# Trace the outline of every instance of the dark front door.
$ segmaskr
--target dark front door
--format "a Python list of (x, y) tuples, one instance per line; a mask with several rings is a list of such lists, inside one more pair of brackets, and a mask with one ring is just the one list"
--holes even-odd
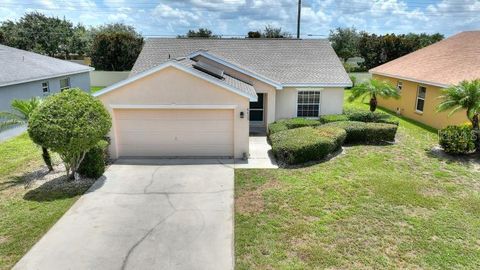
[(250, 102), (250, 115), (249, 119), (251, 122), (262, 123), (263, 123), (264, 119), (264, 94), (262, 93), (257, 93), (258, 99), (256, 102)]

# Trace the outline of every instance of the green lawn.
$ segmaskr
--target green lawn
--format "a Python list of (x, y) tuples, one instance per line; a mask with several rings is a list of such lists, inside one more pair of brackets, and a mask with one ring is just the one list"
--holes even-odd
[(102, 86), (91, 86), (90, 91), (92, 94), (106, 87)]
[[(0, 143), (0, 269), (10, 269), (70, 207), (78, 197), (73, 195), (66, 194), (66, 196), (52, 196), (50, 190), (40, 189), (36, 189), (34, 194), (30, 188), (26, 188), (25, 184), (26, 174), (36, 171), (42, 164), (40, 149), (32, 143), (27, 134)], [(32, 194), (30, 199), (23, 199), (27, 193)], [(55, 192), (62, 192), (57, 189)]]
[[(236, 269), (392, 269), (396, 268), (417, 269), (480, 269), (480, 161), (470, 164), (439, 158), (429, 151), (437, 142), (436, 131), (401, 118), (396, 144), (385, 146), (347, 146), (343, 153), (331, 160), (304, 168), (269, 170), (235, 170), (235, 241)], [(345, 106), (367, 107), (359, 102)]]

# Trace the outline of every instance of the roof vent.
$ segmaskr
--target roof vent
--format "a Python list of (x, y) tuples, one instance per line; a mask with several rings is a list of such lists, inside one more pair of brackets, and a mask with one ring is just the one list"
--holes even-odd
[(217, 78), (221, 79), (225, 78), (223, 77), (224, 73), (224, 70), (218, 68), (203, 62), (199, 61), (195, 63), (194, 62), (193, 67), (196, 69), (204, 72)]

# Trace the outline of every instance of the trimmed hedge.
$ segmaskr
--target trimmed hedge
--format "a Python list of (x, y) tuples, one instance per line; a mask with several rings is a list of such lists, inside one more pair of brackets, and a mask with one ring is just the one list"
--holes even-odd
[(282, 131), (272, 134), (270, 139), (272, 143), (272, 151), (278, 160), (290, 165), (304, 163), (309, 161), (320, 160), (326, 157), (335, 150), (340, 148), (344, 141), (347, 135), (344, 129), (333, 127), (302, 127)]
[(95, 179), (103, 175), (106, 165), (108, 157), (107, 146), (108, 148), (108, 142), (104, 140), (100, 140), (96, 145), (87, 152), (84, 158), (79, 167), (78, 171), (80, 175), (90, 178)]
[(351, 144), (358, 143), (362, 143), (377, 144), (394, 141), (398, 126), (393, 124), (379, 123), (368, 123), (356, 121), (340, 121), (338, 122), (334, 122), (323, 125), (320, 127), (336, 127), (344, 129), (346, 131), (347, 135), (345, 142)]
[(321, 124), (319, 120), (314, 119), (298, 118), (294, 118), (290, 119), (285, 119), (279, 120), (273, 123), (268, 125), (268, 134), (270, 135), (281, 131), (298, 128), (302, 127), (313, 126), (317, 126)]
[(476, 148), (475, 142), (476, 140), (476, 135), (473, 129), (469, 126), (449, 126), (439, 131), (439, 143), (446, 153), (455, 154), (468, 154), (474, 152)]
[(328, 115), (320, 116), (320, 122), (325, 124), (326, 123), (336, 122), (341, 121), (355, 121), (364, 122), (385, 123), (398, 125), (400, 121), (393, 116), (389, 114), (381, 112), (375, 112), (373, 113), (367, 110), (357, 109), (345, 109), (344, 114), (338, 115)]
[(349, 119), (347, 115), (343, 114), (339, 114), (337, 115), (326, 115), (320, 116), (319, 121), (323, 124), (334, 122), (343, 121), (348, 121)]

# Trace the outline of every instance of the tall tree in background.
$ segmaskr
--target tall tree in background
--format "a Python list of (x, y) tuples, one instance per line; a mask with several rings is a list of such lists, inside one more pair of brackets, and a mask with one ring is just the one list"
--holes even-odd
[(143, 37), (135, 31), (134, 27), (121, 24), (110, 24), (108, 25), (102, 26), (95, 30), (94, 29), (93, 40), (90, 55), (92, 60), (92, 64), (97, 70), (114, 71), (122, 71), (131, 70), (143, 46)]
[(187, 34), (185, 35), (180, 35), (177, 37), (182, 38), (218, 38), (221, 36), (215, 35), (214, 35), (212, 31), (206, 28), (200, 28), (197, 30), (188, 30)]
[(403, 34), (399, 35), (394, 34), (378, 35), (365, 32), (361, 32), (358, 44), (358, 51), (361, 57), (365, 60), (362, 64), (365, 69), (370, 69), (410, 53), (439, 41), (445, 38), (440, 33), (429, 35), (424, 33), (418, 34), (411, 33), (406, 35)]
[(339, 57), (343, 59), (343, 61), (347, 61), (348, 58), (354, 57), (359, 55), (358, 44), (359, 46), (360, 35), (355, 28), (342, 28), (338, 28), (330, 31), (329, 38), (328, 38), (331, 43), (333, 48)]
[(275, 27), (271, 25), (266, 25), (263, 31), (252, 31), (248, 32), (247, 37), (250, 38), (292, 38), (292, 35), (288, 32), (284, 31), (283, 32), (281, 27)]
[(1, 23), (0, 28), (4, 38), (0, 39), (0, 43), (13, 47), (21, 49), (51, 56), (62, 56), (68, 59), (70, 54), (81, 54), (85, 53), (84, 45), (79, 44), (79, 40), (87, 41), (88, 37), (87, 30), (82, 26), (78, 26), (74, 27), (73, 24), (65, 19), (60, 19), (56, 17), (49, 17), (38, 12), (32, 12), (26, 14), (17, 21), (12, 21), (8, 20)]

